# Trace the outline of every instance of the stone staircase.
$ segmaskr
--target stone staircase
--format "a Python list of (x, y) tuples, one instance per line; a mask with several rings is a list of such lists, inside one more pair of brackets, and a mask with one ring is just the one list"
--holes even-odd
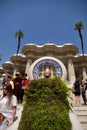
[[(72, 99), (71, 98), (70, 104), (72, 104), (73, 108), (72, 108), (74, 113), (77, 115), (78, 119), (80, 122), (82, 126), (83, 130), (87, 130), (87, 105), (76, 106), (75, 101), (75, 97), (73, 93), (70, 94)], [(83, 104), (83, 100), (81, 95), (81, 104)]]
[[(72, 109), (73, 111), (77, 115), (78, 119), (80, 122), (81, 123), (83, 130), (87, 130), (87, 105), (82, 105), (78, 107), (75, 105), (75, 98), (74, 98), (74, 95), (72, 93), (71, 96), (73, 100), (70, 101), (70, 104), (74, 105), (73, 106)], [(17, 106), (17, 116), (18, 116), (18, 118), (17, 121), (14, 122), (13, 125), (9, 128), (7, 130), (18, 130), (18, 125), (19, 125), (19, 122), (21, 117), (21, 112), (22, 112), (23, 108), (20, 104)], [(83, 104), (83, 99), (81, 103)], [(74, 120), (74, 121), (76, 121)], [(75, 122), (76, 123), (76, 122)], [(75, 130), (75, 129), (74, 129)], [(79, 129), (78, 130), (79, 130)]]
[(85, 106), (81, 105), (83, 106), (77, 107), (74, 106), (73, 108), (74, 112), (77, 116), (83, 128), (83, 130), (87, 130), (87, 105), (83, 105)]

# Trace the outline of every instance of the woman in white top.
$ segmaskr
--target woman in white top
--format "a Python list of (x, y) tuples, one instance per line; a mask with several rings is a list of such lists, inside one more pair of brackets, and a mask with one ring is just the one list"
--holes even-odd
[(15, 116), (16, 113), (17, 99), (15, 95), (13, 95), (12, 87), (11, 84), (6, 84), (3, 89), (3, 95), (0, 100), (0, 115), (1, 113), (4, 117), (2, 121), (0, 121), (0, 130), (4, 130), (8, 127), (10, 127), (13, 123)]

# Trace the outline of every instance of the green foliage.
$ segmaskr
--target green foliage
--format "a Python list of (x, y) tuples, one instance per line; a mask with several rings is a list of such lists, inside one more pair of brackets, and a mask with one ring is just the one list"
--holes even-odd
[(79, 21), (81, 22), (76, 23), (75, 26), (75, 30), (84, 29), (83, 27), (83, 25), (84, 27), (83, 22)]
[(24, 102), (25, 100), (24, 108), (22, 114), (21, 121), (20, 121), (18, 130), (53, 130), (71, 130), (71, 123), (69, 117), (69, 112), (70, 108), (69, 103), (67, 99), (69, 95), (68, 96), (68, 91), (69, 91), (65, 84), (59, 78), (51, 79), (47, 78), (49, 79), (32, 80), (29, 84), (25, 92)]
[(17, 30), (19, 31), (15, 32), (15, 37), (19, 37), (19, 35), (22, 39), (24, 35), (24, 34), (22, 30)]

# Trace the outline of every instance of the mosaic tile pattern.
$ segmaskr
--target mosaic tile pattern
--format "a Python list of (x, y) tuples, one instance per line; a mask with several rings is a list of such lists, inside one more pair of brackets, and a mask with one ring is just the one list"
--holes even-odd
[(45, 66), (53, 66), (55, 70), (55, 73), (57, 77), (62, 77), (62, 68), (61, 67), (56, 61), (48, 59), (44, 59), (46, 60), (43, 60), (37, 63), (34, 68), (33, 71), (33, 77), (36, 79), (40, 79), (40, 72), (42, 67)]

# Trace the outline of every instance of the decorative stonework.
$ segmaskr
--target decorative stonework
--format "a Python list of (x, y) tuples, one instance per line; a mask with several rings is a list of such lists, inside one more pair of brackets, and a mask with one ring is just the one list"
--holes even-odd
[(29, 72), (29, 78), (32, 79), (36, 78), (37, 79), (42, 78), (40, 76), (41, 68), (44, 66), (52, 66), (54, 68), (55, 76), (60, 77), (64, 80), (66, 80), (67, 74), (67, 73), (66, 69), (64, 65), (60, 60), (53, 57), (46, 57), (48, 56), (40, 58), (33, 63), (29, 69), (28, 74)]
[(55, 61), (50, 59), (46, 59), (44, 60), (43, 60), (37, 63), (34, 68), (33, 71), (33, 76), (35, 79), (39, 79), (41, 77), (40, 74), (41, 70), (43, 66), (50, 66), (48, 67), (52, 66), (54, 68), (55, 74), (57, 77), (62, 77), (62, 69), (60, 65)]

